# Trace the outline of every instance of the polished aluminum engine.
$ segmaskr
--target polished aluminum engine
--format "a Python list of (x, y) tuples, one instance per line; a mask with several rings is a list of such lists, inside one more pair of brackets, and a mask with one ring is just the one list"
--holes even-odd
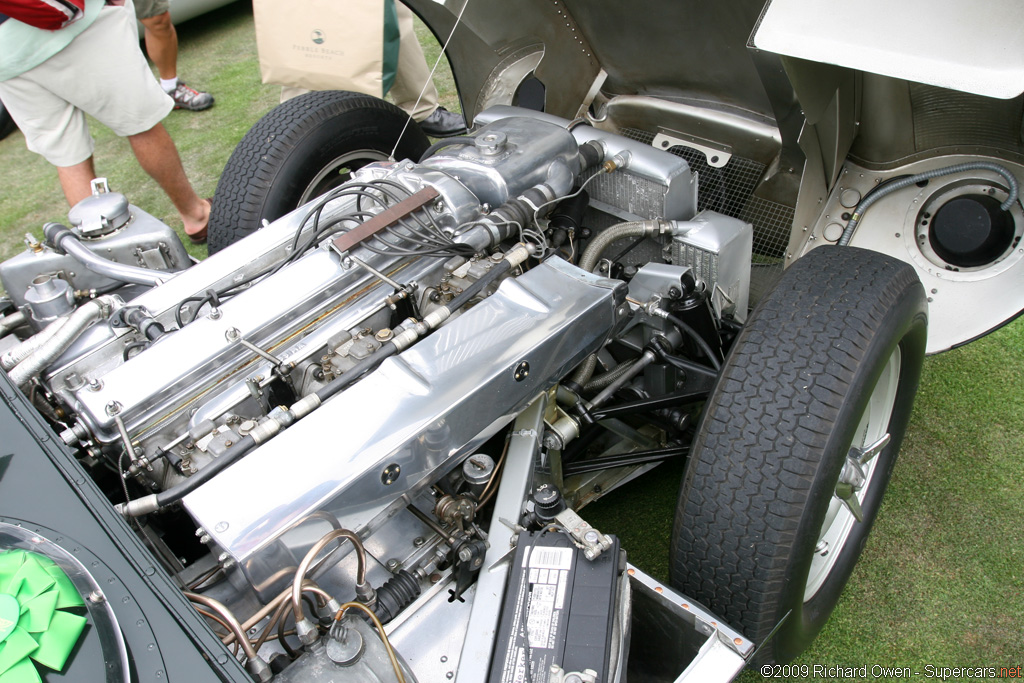
[[(128, 518), (146, 518), (147, 528), (188, 523), (166, 512), (180, 502), (209, 553), (187, 563), (153, 531), (146, 538), (169, 571), (195, 590), (220, 573), (230, 578), (204, 588), (206, 598), (252, 614), (288, 588), (307, 554), (332, 529), (349, 529), (364, 540), (366, 568), (348, 545), (314, 574), (319, 587), (340, 599), (363, 598), (359, 571), (375, 586), (403, 573), (424, 593), (393, 625), (393, 637), (404, 660), (420, 680), (439, 680), (455, 670), (466, 680), (482, 680), (497, 621), (501, 561), (532, 488), (533, 459), (573, 439), (573, 421), (555, 402), (559, 383), (613, 339), (638, 347), (664, 329), (657, 305), (694, 280), (708, 290), (708, 312), (744, 319), (750, 266), (750, 225), (696, 208), (697, 179), (684, 160), (620, 136), (546, 117), (496, 116), (467, 144), (452, 145), (422, 162), (377, 163), (363, 168), (347, 183), (233, 246), (177, 274), (164, 271), (182, 257), (163, 232), (154, 239), (153, 219), (100, 189), (74, 211), (87, 217), (71, 230), (48, 225), (51, 245), (31, 244), (29, 254), (0, 265), (6, 286), (42, 332), (20, 343), (4, 337), (4, 368), (34, 397), (86, 463), (104, 463), (145, 493), (119, 506)], [(582, 183), (605, 224), (641, 225), (642, 249), (670, 262), (641, 266), (627, 283), (612, 277), (610, 261), (577, 268), (576, 234), (553, 244), (537, 222)], [(488, 530), (475, 517), (488, 460), (470, 460), (479, 447), (518, 419), (507, 440), (507, 463)], [(95, 272), (91, 301), (70, 315), (71, 274)], [(118, 240), (137, 263), (74, 262)], [(705, 638), (713, 617), (688, 607), (685, 618)], [(750, 643), (731, 631), (713, 647), (749, 652)], [(333, 680), (378, 680), (362, 669), (344, 668)], [(262, 653), (249, 668), (261, 680), (268, 676)], [(101, 289), (109, 283), (132, 282), (136, 289)], [(620, 653), (629, 632), (617, 622)], [(33, 305), (43, 292), (59, 304)], [(424, 639), (423, 628), (446, 636)]]

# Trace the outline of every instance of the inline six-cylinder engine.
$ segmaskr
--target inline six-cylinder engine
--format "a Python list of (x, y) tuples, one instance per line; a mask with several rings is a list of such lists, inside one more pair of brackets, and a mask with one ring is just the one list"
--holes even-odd
[[(558, 517), (588, 561), (616, 553), (610, 538), (590, 528), (570, 510), (607, 488), (670, 454), (693, 416), (677, 407), (653, 405), (650, 429), (596, 413), (613, 393), (624, 389), (643, 399), (689, 387), (705, 392), (722, 355), (720, 326), (746, 316), (751, 242), (749, 224), (711, 212), (697, 213), (697, 179), (684, 160), (621, 137), (547, 117), (496, 115), (471, 138), (440, 146), (420, 162), (382, 162), (363, 167), (349, 181), (203, 262), (192, 264), (171, 230), (98, 182), (93, 195), (74, 208), (69, 227), (51, 223), (23, 254), (0, 265), (0, 278), (18, 311), (5, 318), (1, 363), (102, 486), (196, 603), (255, 614), (243, 627), (271, 631), (293, 614), (296, 634), (316, 661), (321, 630), (303, 612), (307, 585), (322, 610), (353, 599), (387, 622), (411, 603), (456, 605), (476, 591), (478, 601), (454, 619), (438, 606), (416, 612), (484, 635), (467, 639), (463, 657), (497, 632), (498, 596), (482, 602), (475, 580), (491, 551), (503, 555), (512, 535)], [(287, 647), (286, 635), (264, 635), (246, 655), (248, 669), (261, 680), (272, 676), (265, 660)], [(427, 644), (408, 636), (395, 667), (424, 677)], [(612, 581), (609, 630), (621, 652), (626, 585)], [(589, 466), (561, 462), (585, 426), (599, 421), (609, 428), (572, 455)], [(351, 656), (369, 669), (342, 668), (353, 680), (370, 680), (376, 650)], [(297, 661), (281, 676), (317, 681)], [(576, 482), (552, 498), (546, 479)], [(509, 469), (517, 456), (534, 464), (515, 478)], [(508, 461), (493, 511), (484, 511), (498, 490), (497, 471)], [(600, 670), (621, 666), (618, 656), (604, 653)], [(348, 642), (333, 628), (322, 637), (333, 644)], [(347, 538), (351, 543), (325, 557), (320, 551)], [(445, 587), (456, 601), (432, 600)]]

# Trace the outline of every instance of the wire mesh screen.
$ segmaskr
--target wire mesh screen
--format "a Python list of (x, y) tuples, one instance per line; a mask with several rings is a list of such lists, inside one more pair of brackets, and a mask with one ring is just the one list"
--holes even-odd
[[(711, 210), (752, 223), (754, 260), (751, 282), (751, 302), (756, 302), (781, 277), (794, 214), (792, 207), (753, 195), (766, 169), (760, 162), (735, 156), (721, 169), (709, 165), (703, 152), (689, 147), (675, 146), (669, 152), (685, 159), (698, 177), (698, 210)], [(624, 129), (622, 134), (649, 145), (653, 140), (654, 134), (636, 129)]]

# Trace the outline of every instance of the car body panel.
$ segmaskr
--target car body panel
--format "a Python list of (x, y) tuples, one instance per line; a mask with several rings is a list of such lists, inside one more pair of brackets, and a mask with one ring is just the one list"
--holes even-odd
[[(955, 2), (907, 2), (896, 8), (877, 0), (860, 3), (810, 3), (805, 0), (643, 2), (633, 4), (529, 1), (511, 10), (500, 3), (409, 0), (442, 40), (455, 30), (447, 51), (466, 111), (473, 117), (486, 106), (517, 104), (525, 83), (533, 79), (543, 84), (543, 111), (651, 143), (685, 157), (706, 183), (743, 165), (758, 176), (726, 213), (755, 224), (755, 252), (779, 267), (774, 275), (765, 267), (751, 295), (754, 302), (790, 264), (816, 246), (835, 242), (854, 206), (837, 206), (839, 196), (852, 189), (861, 197), (878, 184), (923, 169), (945, 168), (965, 161), (1002, 164), (1016, 173), (1024, 159), (1024, 68), (1019, 58), (1024, 40), (1016, 30), (1024, 11), (1018, 3), (1002, 0), (980, 12)], [(961, 266), (933, 257), (927, 229), (906, 247), (906, 223), (927, 226), (927, 218), (914, 208), (968, 185), (998, 194), (1009, 190), (995, 173), (964, 171), (935, 181), (924, 192), (902, 189), (864, 217), (855, 244), (905, 259), (941, 295), (931, 297), (930, 354), (954, 348), (1003, 325), (1024, 311), (1024, 298), (998, 294), (1019, 290), (1020, 268), (1014, 245), (1024, 237), (1024, 219), (1015, 213), (1013, 233), (991, 261), (961, 276)], [(709, 150), (732, 162), (703, 168), (701, 156)], [(969, 326), (958, 324), (965, 301), (976, 301)], [(852, 183), (868, 172), (871, 183)]]
[(1024, 37), (1018, 29), (1024, 21), (1024, 6), (1011, 0), (986, 3), (984, 10), (956, 1), (906, 0), (894, 3), (883, 0), (862, 0), (856, 3), (832, 2), (808, 2), (804, 0), (770, 0), (751, 42), (756, 48), (788, 56), (1000, 99), (1016, 98), (1024, 89), (1024, 65), (1019, 58), (1024, 52)]

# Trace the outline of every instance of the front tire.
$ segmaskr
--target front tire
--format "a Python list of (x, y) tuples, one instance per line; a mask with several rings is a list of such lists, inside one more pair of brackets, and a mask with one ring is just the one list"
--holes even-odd
[(368, 95), (344, 91), (314, 91), (286, 101), (265, 115), (242, 139), (232, 154), (218, 182), (208, 227), (209, 253), (213, 254), (259, 229), (264, 219), (272, 221), (348, 180), (353, 172), (370, 162), (386, 160), (395, 148), (395, 159), (418, 159), (429, 145), (429, 140), (404, 112), (388, 102)]
[(736, 340), (705, 409), (683, 480), (672, 537), (672, 583), (760, 644), (779, 626), (774, 638), (761, 650), (760, 661), (789, 662), (809, 645), (829, 617), (863, 547), (877, 513), (908, 422), (924, 356), (926, 337), (926, 302), (923, 288), (910, 265), (868, 250), (827, 246), (814, 250), (793, 265), (760, 304)]

